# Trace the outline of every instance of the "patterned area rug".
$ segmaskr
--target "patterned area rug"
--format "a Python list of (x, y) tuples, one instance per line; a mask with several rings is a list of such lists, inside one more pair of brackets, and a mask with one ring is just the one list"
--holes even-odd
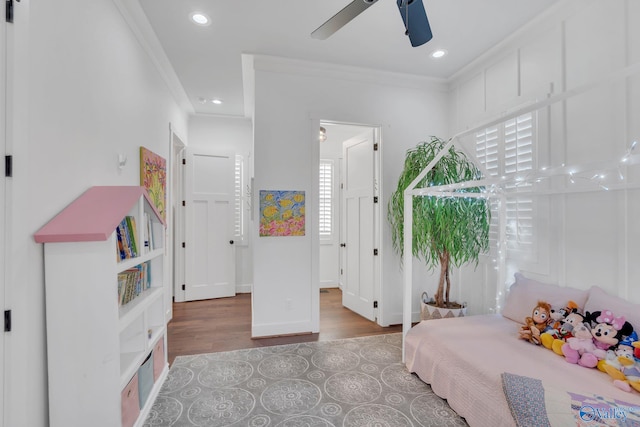
[(331, 341), (294, 344), (198, 355), (177, 357), (144, 426), (198, 426), (303, 427), (349, 427), (372, 426), (403, 427), (414, 426), (435, 427), (468, 425), (444, 401), (433, 393), (430, 387), (408, 372), (401, 361), (402, 337), (400, 333)]

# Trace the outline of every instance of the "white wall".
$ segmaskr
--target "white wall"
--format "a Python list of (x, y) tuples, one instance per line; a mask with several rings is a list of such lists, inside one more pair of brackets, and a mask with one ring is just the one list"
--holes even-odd
[[(249, 168), (245, 176), (250, 179), (252, 175), (253, 129), (251, 119), (230, 117), (221, 117), (202, 115), (191, 115), (189, 121), (189, 147), (195, 149), (230, 151), (243, 156), (248, 163)], [(252, 276), (252, 261), (251, 234), (248, 232), (248, 238), (246, 242), (235, 245), (236, 253), (236, 289), (239, 293), (251, 291), (253, 281)]]
[[(449, 128), (446, 95), (439, 83), (415, 77), (380, 74), (362, 79), (364, 71), (257, 56), (254, 60), (255, 72), (255, 113), (254, 117), (255, 179), (254, 201), (259, 190), (301, 190), (306, 192), (306, 237), (258, 237), (258, 227), (254, 225), (254, 247), (253, 336), (260, 336), (318, 330), (318, 284), (317, 280), (318, 258), (314, 237), (317, 233), (317, 166), (319, 157), (317, 138), (320, 119), (382, 126), (382, 204), (386, 207), (387, 197), (395, 186), (404, 161), (404, 151), (430, 135), (444, 135)], [(382, 292), (379, 318), (382, 324), (401, 323), (402, 304), (400, 291), (402, 284), (399, 258), (392, 250), (388, 226), (384, 221), (382, 240)]]
[[(186, 142), (187, 116), (172, 97), (167, 85), (130, 29), (112, 0), (48, 2), (16, 1), (15, 54), (11, 59), (12, 86), (10, 127), (11, 143), (8, 149), (15, 157), (15, 174), (9, 182), (8, 234), (7, 303), (14, 315), (14, 330), (7, 335), (7, 389), (6, 426), (47, 426), (47, 399), (43, 248), (33, 240), (33, 234), (65, 206), (89, 187), (95, 185), (139, 185), (139, 147), (144, 146), (168, 159), (170, 152), (169, 125)], [(127, 155), (128, 163), (121, 172), (117, 166), (117, 154)]]
[[(452, 134), (473, 126), (553, 89), (552, 95), (578, 89), (640, 60), (640, 32), (635, 24), (640, 18), (640, 5), (631, 0), (597, 1), (564, 1), (537, 22), (531, 24), (478, 60), (453, 80), (451, 98)], [(598, 188), (584, 193), (543, 197), (537, 213), (536, 254), (533, 262), (526, 262), (510, 253), (508, 263), (510, 271), (519, 269), (531, 276), (551, 282), (583, 288), (598, 285), (618, 295), (640, 303), (640, 292), (636, 283), (639, 271), (636, 261), (640, 255), (638, 215), (639, 190), (608, 192)], [(568, 165), (577, 167), (621, 158), (631, 141), (640, 139), (640, 75), (578, 95), (540, 111), (542, 133), (536, 159), (538, 167)], [(455, 276), (462, 283), (476, 281), (485, 285), (457, 289), (457, 295), (471, 303), (473, 312), (486, 312), (495, 305), (495, 273), (493, 264), (485, 262), (474, 272), (467, 268)], [(639, 181), (636, 172), (624, 179)]]

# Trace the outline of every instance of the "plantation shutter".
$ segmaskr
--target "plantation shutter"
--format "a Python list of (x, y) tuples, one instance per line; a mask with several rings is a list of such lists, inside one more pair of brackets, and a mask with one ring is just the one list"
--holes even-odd
[[(512, 175), (520, 175), (533, 169), (534, 158), (533, 151), (534, 143), (535, 117), (532, 112), (507, 121), (501, 125), (491, 127), (476, 133), (476, 156), (484, 167), (487, 176)], [(533, 214), (534, 208), (532, 199), (528, 194), (507, 199), (506, 213), (507, 229), (507, 239), (506, 243), (509, 249), (521, 251), (530, 251), (533, 241)], [(490, 233), (490, 241), (491, 247), (497, 247), (498, 235), (498, 215), (492, 215)], [(492, 202), (492, 211), (496, 212), (497, 202)], [(531, 185), (526, 182), (520, 185)]]
[[(505, 174), (513, 174), (526, 172), (533, 170), (533, 115), (529, 113), (505, 122)], [(532, 245), (533, 231), (533, 199), (527, 195), (508, 199), (507, 206), (507, 242), (509, 249), (515, 249), (524, 250)], [(527, 183), (522, 185), (527, 186), (532, 184)]]
[(319, 183), (319, 230), (320, 236), (326, 238), (331, 237), (333, 229), (332, 224), (333, 219), (332, 215), (333, 203), (332, 205), (333, 171), (333, 162), (330, 160), (320, 160)]
[[(498, 127), (492, 127), (476, 133), (476, 156), (484, 167), (487, 176), (497, 176), (499, 173), (499, 156), (498, 149), (499, 131)], [(489, 234), (490, 247), (496, 247), (498, 239), (498, 219), (497, 215), (492, 215), (491, 218)], [(496, 202), (491, 200), (491, 211), (496, 212)]]

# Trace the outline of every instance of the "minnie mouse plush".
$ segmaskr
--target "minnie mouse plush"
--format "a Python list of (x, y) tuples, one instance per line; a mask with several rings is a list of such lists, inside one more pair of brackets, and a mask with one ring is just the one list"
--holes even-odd
[(585, 314), (585, 324), (596, 324), (591, 328), (591, 343), (588, 343), (589, 339), (584, 332), (580, 335), (580, 341), (576, 340), (577, 336), (574, 329), (574, 338), (567, 339), (567, 343), (562, 346), (562, 352), (569, 363), (576, 363), (584, 367), (592, 368), (597, 366), (599, 360), (606, 359), (607, 351), (610, 348), (616, 346), (623, 336), (627, 336), (633, 332), (633, 326), (622, 316), (616, 318), (610, 310), (601, 311)]
[(609, 309), (601, 312), (594, 312), (591, 316), (598, 323), (592, 328), (592, 333), (596, 347), (602, 351), (596, 352), (596, 356), (600, 359), (604, 359), (606, 355), (606, 350), (617, 345), (625, 336), (630, 336), (633, 332), (633, 327), (630, 323), (626, 321), (624, 316), (616, 317)]

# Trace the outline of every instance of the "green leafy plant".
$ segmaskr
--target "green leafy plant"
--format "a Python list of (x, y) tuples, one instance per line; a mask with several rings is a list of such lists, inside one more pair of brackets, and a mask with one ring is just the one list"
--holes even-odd
[[(434, 299), (436, 307), (452, 307), (453, 303), (449, 302), (450, 280), (450, 268), (473, 262), (477, 265), (481, 253), (488, 251), (489, 247), (490, 209), (487, 199), (480, 197), (432, 196), (419, 196), (413, 198), (413, 234), (412, 251), (414, 256), (424, 262), (430, 269), (441, 268), (438, 286)], [(398, 181), (397, 188), (391, 196), (388, 206), (388, 220), (391, 226), (393, 247), (402, 257), (404, 250), (404, 191), (408, 186), (429, 164), (446, 145), (446, 141), (433, 136), (429, 141), (420, 143), (414, 148), (407, 151), (403, 170)], [(479, 179), (482, 177), (481, 170), (462, 152), (458, 151), (452, 146), (419, 183), (417, 189), (450, 184)], [(474, 187), (454, 190), (458, 193), (478, 193), (484, 191), (484, 187)]]

